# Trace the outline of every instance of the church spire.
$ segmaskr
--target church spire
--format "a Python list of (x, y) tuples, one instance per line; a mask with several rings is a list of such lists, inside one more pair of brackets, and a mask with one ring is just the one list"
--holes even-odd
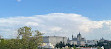
[(77, 38), (81, 39), (82, 38), (80, 32), (79, 33), (77, 36)]
[(72, 35), (72, 40), (73, 38), (73, 33)]

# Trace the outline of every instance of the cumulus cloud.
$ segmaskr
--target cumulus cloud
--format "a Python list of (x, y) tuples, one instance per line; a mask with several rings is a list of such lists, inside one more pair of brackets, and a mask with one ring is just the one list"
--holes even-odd
[(0, 18), (0, 31), (1, 31), (0, 33), (5, 37), (10, 35), (14, 35), (14, 36), (10, 36), (10, 37), (14, 37), (16, 36), (13, 34), (17, 34), (17, 32), (13, 32), (11, 31), (15, 31), (19, 28), (23, 26), (29, 26), (35, 29), (37, 29), (46, 34), (43, 35), (51, 35), (64, 36), (71, 37), (72, 33), (75, 37), (78, 33), (79, 32), (81, 32), (82, 35), (87, 38), (90, 39), (91, 36), (94, 40), (96, 37), (94, 37), (98, 35), (98, 38), (102, 37), (104, 33), (105, 34), (108, 35), (111, 31), (111, 20), (107, 21), (109, 20), (99, 21), (93, 21), (91, 20), (87, 17), (85, 17), (79, 14), (69, 13), (49, 13), (51, 14), (41, 15), (36, 15), (28, 17), (22, 17), (24, 16), (16, 17), (4, 18)]
[(16, 0), (17, 2), (21, 2), (21, 0)]
[(38, 23), (36, 22), (28, 22), (24, 25), (29, 26), (38, 26)]
[(59, 31), (63, 28), (57, 27), (53, 27), (49, 29), (52, 31)]

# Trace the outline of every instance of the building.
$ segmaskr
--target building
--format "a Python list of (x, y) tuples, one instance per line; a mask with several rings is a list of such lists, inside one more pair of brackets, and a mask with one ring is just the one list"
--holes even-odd
[(68, 43), (76, 45), (83, 46), (86, 44), (86, 41), (84, 37), (83, 39), (80, 33), (77, 35), (77, 38), (74, 38), (72, 34), (72, 40), (68, 40)]
[(106, 40), (102, 37), (99, 41), (100, 42), (104, 42)]
[(67, 41), (67, 37), (54, 36), (44, 36), (43, 39), (43, 43), (50, 43), (54, 45), (54, 47), (57, 43), (64, 42), (66, 45)]
[(86, 43), (88, 45), (96, 45), (98, 40), (87, 40)]
[[(73, 37), (73, 36), (72, 34), (72, 39), (70, 41), (69, 37), (67, 40), (67, 37), (55, 36), (43, 36), (43, 43), (51, 43), (54, 47), (57, 43), (64, 42), (66, 44), (67, 43), (76, 45), (81, 46), (85, 46), (86, 44), (89, 45), (93, 45), (97, 44), (97, 41), (99, 40), (86, 40), (85, 37), (84, 39), (80, 33), (76, 35), (78, 36), (77, 37)], [(104, 41), (103, 37), (100, 41)]]

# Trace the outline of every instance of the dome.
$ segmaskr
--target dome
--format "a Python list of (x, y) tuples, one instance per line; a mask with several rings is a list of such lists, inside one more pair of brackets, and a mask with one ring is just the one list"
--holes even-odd
[(80, 31), (78, 35), (77, 36), (77, 37), (81, 36)]

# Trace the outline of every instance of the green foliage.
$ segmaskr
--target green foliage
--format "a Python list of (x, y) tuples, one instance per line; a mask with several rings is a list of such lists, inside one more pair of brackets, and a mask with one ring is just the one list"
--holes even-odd
[[(26, 27), (23, 27), (19, 29), (18, 30), (18, 35), (16, 39), (12, 39), (6, 40), (2, 39), (0, 43), (0, 49), (38, 49), (38, 47), (42, 42), (43, 38), (42, 40), (42, 33), (37, 30), (36, 31), (32, 31), (30, 27), (24, 26)], [(31, 34), (36, 33), (33, 35)]]
[(66, 44), (63, 43), (65, 42), (59, 42), (61, 43), (57, 43), (55, 47), (60, 48), (67, 46), (70, 48), (68, 49), (71, 49), (72, 46), (74, 49), (77, 49), (75, 48), (79, 46), (72, 44), (72, 45), (68, 43)]
[(62, 40), (59, 44), (58, 42), (55, 47), (60, 48), (65, 47), (64, 41), (63, 43)]
[(74, 49), (76, 49), (76, 46), (73, 46)]
[(97, 49), (101, 49), (103, 48), (97, 47)]
[(0, 49), (9, 49), (7, 48), (8, 40), (1, 39), (0, 45)]
[(97, 46), (102, 47), (103, 45), (105, 49), (110, 49), (111, 47), (111, 42), (109, 41), (105, 41), (101, 42), (98, 42)]

